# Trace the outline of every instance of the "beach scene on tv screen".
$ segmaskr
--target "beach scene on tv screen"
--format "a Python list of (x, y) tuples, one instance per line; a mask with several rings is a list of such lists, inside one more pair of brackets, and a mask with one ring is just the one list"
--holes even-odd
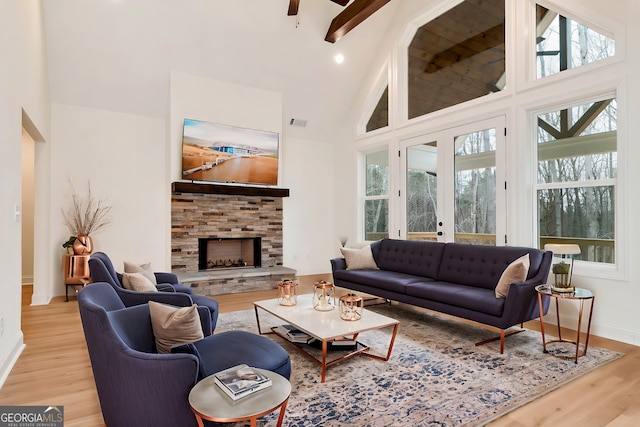
[(279, 136), (277, 132), (263, 131), (189, 119), (185, 119), (183, 130), (182, 159), (182, 177), (189, 180), (272, 185), (277, 185), (278, 173), (278, 152)]

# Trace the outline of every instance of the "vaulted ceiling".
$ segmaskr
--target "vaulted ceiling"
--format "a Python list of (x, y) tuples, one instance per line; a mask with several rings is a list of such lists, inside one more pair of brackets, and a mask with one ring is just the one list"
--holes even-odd
[[(385, 5), (334, 44), (324, 41), (330, 22), (346, 8), (328, 0), (301, 0), (296, 16), (287, 16), (289, 0), (57, 0), (43, 2), (52, 102), (164, 118), (168, 113), (169, 77), (172, 70), (282, 93), (284, 129), (285, 135), (315, 140), (332, 141), (352, 107), (351, 103), (363, 79), (370, 71), (370, 66), (397, 8), (398, 0)], [(306, 128), (288, 127), (289, 118), (309, 120)], [(338, 65), (333, 59), (338, 52), (345, 56), (344, 64)]]

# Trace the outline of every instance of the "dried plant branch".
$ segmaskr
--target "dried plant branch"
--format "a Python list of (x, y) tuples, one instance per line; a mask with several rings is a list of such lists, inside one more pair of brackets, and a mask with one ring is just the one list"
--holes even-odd
[(112, 206), (107, 205), (104, 198), (98, 199), (93, 196), (91, 191), (90, 182), (88, 184), (88, 192), (86, 197), (79, 195), (76, 191), (71, 182), (69, 182), (72, 190), (72, 202), (70, 207), (66, 210), (62, 210), (64, 221), (72, 235), (88, 235), (102, 228), (111, 222), (110, 214)]

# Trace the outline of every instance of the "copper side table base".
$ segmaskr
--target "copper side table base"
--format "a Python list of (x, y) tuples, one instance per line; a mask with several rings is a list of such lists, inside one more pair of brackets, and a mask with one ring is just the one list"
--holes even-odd
[(274, 372), (256, 368), (262, 373), (271, 378), (273, 383), (271, 387), (261, 390), (235, 401), (228, 397), (215, 383), (213, 375), (205, 378), (194, 386), (189, 395), (189, 403), (199, 426), (204, 427), (203, 420), (218, 422), (237, 422), (249, 420), (252, 427), (257, 426), (257, 419), (275, 411), (280, 410), (278, 418), (277, 427), (281, 427), (284, 417), (291, 390), (291, 385), (287, 379)]
[[(196, 417), (196, 420), (199, 427), (204, 427), (203, 418), (211, 421), (216, 421), (216, 419), (213, 419), (192, 409)], [(276, 427), (281, 427), (283, 421), (286, 408), (288, 401), (288, 397), (280, 407), (280, 411)], [(270, 410), (263, 413), (249, 418), (250, 424), (251, 427), (257, 427), (257, 419), (274, 411)], [(225, 418), (223, 422), (235, 422), (246, 421), (248, 418), (229, 419)]]
[[(572, 359), (577, 364), (580, 357), (586, 355), (589, 341), (591, 322), (595, 297), (594, 293), (585, 289), (577, 288), (571, 293), (558, 293), (554, 292), (548, 287), (544, 285), (536, 286), (540, 316), (540, 323), (543, 347), (543, 352), (559, 358)], [(579, 300), (579, 307), (578, 322), (575, 341), (562, 338), (562, 334), (560, 321), (559, 300), (562, 299)], [(544, 295), (555, 298), (558, 339), (547, 340), (545, 332), (542, 296)], [(575, 355), (570, 356), (552, 353), (547, 349), (547, 345), (553, 343), (567, 343), (575, 346)], [(589, 314), (588, 315), (586, 336), (582, 353), (580, 349), (582, 330), (582, 325), (584, 310), (584, 304), (586, 300), (590, 300)]]

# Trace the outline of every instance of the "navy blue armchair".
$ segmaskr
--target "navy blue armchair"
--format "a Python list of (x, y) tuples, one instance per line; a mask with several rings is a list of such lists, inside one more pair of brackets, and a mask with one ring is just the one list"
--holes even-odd
[[(210, 310), (211, 324), (212, 328), (207, 335), (215, 329), (219, 312), (217, 301), (205, 296), (191, 293), (191, 289), (179, 283), (175, 274), (171, 273), (154, 273), (158, 282), (158, 292), (139, 292), (125, 289), (122, 284), (122, 275), (116, 272), (109, 257), (102, 252), (96, 252), (89, 258), (89, 269), (92, 282), (104, 282), (110, 284), (115, 290), (125, 306), (129, 307), (134, 305), (147, 304), (149, 300), (182, 307), (189, 306), (195, 303), (199, 306), (206, 307)], [(188, 293), (182, 290), (187, 289)]]
[[(92, 283), (78, 292), (78, 301), (81, 319), (104, 421), (107, 426), (195, 427), (198, 423), (188, 404), (188, 395), (192, 387), (203, 377), (235, 365), (243, 363), (277, 372), (289, 379), (291, 366), (288, 354), (276, 343), (263, 336), (243, 331), (229, 331), (207, 336), (193, 344), (188, 345), (198, 349), (195, 353), (181, 352), (170, 354), (157, 354), (148, 304), (126, 307), (112, 287), (105, 283)], [(203, 307), (198, 307), (204, 332), (210, 329), (208, 310)], [(216, 424), (204, 422), (207, 427)]]

